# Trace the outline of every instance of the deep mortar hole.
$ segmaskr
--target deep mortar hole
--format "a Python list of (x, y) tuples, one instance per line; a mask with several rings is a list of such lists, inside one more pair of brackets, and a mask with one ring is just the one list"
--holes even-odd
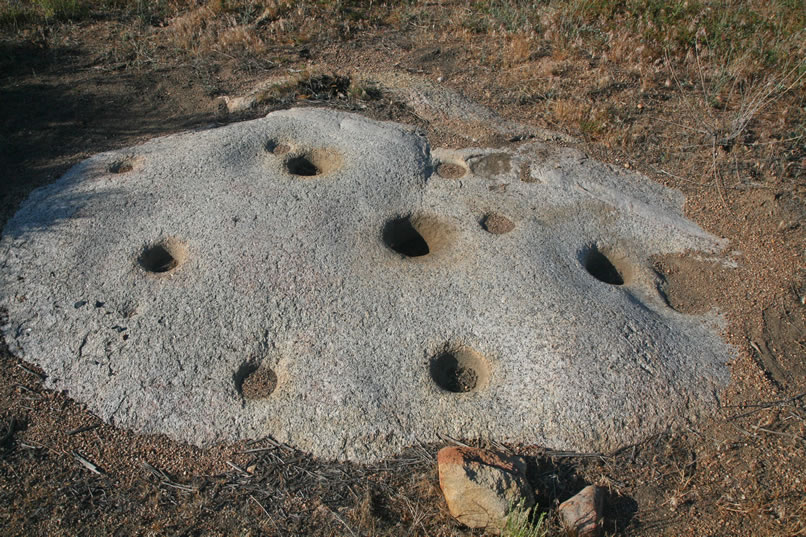
[(145, 270), (152, 273), (166, 273), (174, 270), (182, 264), (186, 258), (186, 249), (181, 243), (173, 239), (167, 239), (149, 246), (143, 251), (139, 257), (138, 261), (141, 267)]
[(430, 365), (430, 373), (433, 381), (443, 390), (455, 393), (463, 393), (476, 391), (487, 385), (489, 378), (489, 369), (485, 359), (477, 352), (467, 347), (460, 347), (444, 351), (433, 358)]
[(597, 247), (592, 247), (584, 256), (583, 261), (583, 265), (587, 272), (598, 280), (611, 285), (624, 285), (624, 278), (622, 274), (611, 260), (601, 251)]
[[(299, 177), (304, 177), (325, 176), (342, 168), (344, 161), (344, 157), (338, 150), (328, 147), (318, 147), (299, 153), (289, 154), (284, 162), (287, 170), (290, 174)], [(280, 150), (285, 150), (283, 143), (275, 147), (275, 151)], [(287, 146), (290, 152), (292, 147)]]
[(315, 176), (320, 174), (321, 170), (305, 155), (294, 157), (288, 160), (286, 164), (289, 173), (299, 176)]
[(383, 239), (385, 244), (393, 250), (407, 257), (417, 257), (424, 256), (430, 253), (430, 248), (424, 237), (419, 233), (412, 221), (411, 217), (403, 217), (391, 220), (385, 225), (383, 232)]
[(234, 373), (233, 378), (237, 392), (245, 399), (259, 399), (266, 398), (271, 395), (276, 388), (277, 384), (277, 377), (275, 373), (271, 368), (251, 362), (246, 362)]

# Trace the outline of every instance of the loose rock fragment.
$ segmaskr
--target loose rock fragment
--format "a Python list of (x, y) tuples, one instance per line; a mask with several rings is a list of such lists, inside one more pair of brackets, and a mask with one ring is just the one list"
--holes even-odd
[(438, 462), (440, 486), (452, 515), (463, 524), (472, 528), (484, 528), (493, 533), (499, 533), (512, 507), (523, 501), (523, 508), (534, 506), (534, 491), (525, 476), (526, 462), (522, 457), (510, 456), (490, 451), (465, 447), (445, 447), (438, 452)]
[(598, 487), (591, 485), (586, 487), (576, 495), (562, 503), (558, 509), (562, 521), (564, 526), (572, 537), (598, 537), (602, 534), (604, 490)]

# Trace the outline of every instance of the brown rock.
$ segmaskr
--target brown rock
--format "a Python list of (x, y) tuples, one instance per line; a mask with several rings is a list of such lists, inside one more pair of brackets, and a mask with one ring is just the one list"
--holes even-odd
[(437, 457), (438, 461), (440, 485), (451, 514), (464, 525), (473, 528), (485, 528), (492, 533), (499, 533), (511, 508), (523, 500), (525, 508), (534, 505), (534, 493), (525, 476), (527, 462), (522, 458), (479, 449), (463, 447), (448, 447), (440, 450)]
[(572, 537), (599, 537), (602, 532), (603, 516), (604, 490), (592, 485), (586, 487), (576, 495), (561, 504), (558, 509), (563, 525)]

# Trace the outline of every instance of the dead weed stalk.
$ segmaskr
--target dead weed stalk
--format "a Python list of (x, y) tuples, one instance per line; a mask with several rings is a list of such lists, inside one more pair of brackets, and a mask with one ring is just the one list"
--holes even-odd
[[(803, 83), (806, 78), (806, 60), (802, 60), (782, 72), (774, 71), (768, 72), (763, 78), (746, 80), (734, 72), (733, 66), (737, 63), (714, 66), (709, 70), (702, 62), (701, 53), (703, 45), (697, 40), (693, 49), (696, 70), (693, 77), (697, 82), (687, 84), (693, 89), (698, 88), (697, 99), (692, 99), (676, 69), (667, 50), (665, 56), (666, 65), (677, 88), (680, 99), (688, 113), (688, 123), (659, 119), (663, 122), (672, 124), (697, 137), (689, 143), (680, 145), (680, 151), (699, 148), (709, 148), (709, 160), (703, 176), (706, 180), (700, 183), (705, 187), (715, 186), (725, 209), (732, 211), (725, 197), (725, 176), (732, 160), (727, 156), (735, 146), (743, 141), (751, 124), (766, 109)], [(733, 162), (736, 167), (737, 180), (741, 182), (737, 159), (734, 155)], [(663, 170), (658, 170), (671, 177), (677, 177)]]

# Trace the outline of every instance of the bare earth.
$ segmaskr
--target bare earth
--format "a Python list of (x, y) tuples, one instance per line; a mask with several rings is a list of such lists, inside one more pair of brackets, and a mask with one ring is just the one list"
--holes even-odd
[[(739, 352), (731, 367), (733, 379), (712, 418), (606, 454), (559, 453), (534, 446), (496, 446), (528, 457), (540, 507), (551, 509), (590, 482), (608, 488), (608, 535), (785, 536), (806, 535), (806, 266), (803, 85), (783, 94), (753, 115), (738, 137), (720, 146), (702, 132), (742, 111), (741, 96), (729, 95), (718, 106), (708, 101), (706, 88), (682, 65), (672, 66), (621, 50), (607, 58), (555, 48), (524, 56), (516, 43), (496, 36), (435, 35), (416, 26), (371, 28), (341, 40), (315, 39), (306, 43), (275, 44), (261, 55), (221, 51), (179, 53), (157, 37), (123, 40), (119, 20), (87, 19), (83, 22), (0, 32), (0, 224), (5, 223), (32, 190), (52, 181), (72, 165), (97, 152), (129, 146), (158, 135), (256, 117), (289, 106), (333, 106), (419, 126), (434, 144), (458, 147), (518, 143), (482, 131), (450, 132), (374, 88), (350, 85), (362, 72), (388, 70), (420, 76), (459, 92), (514, 121), (567, 133), (593, 158), (635, 169), (686, 194), (688, 216), (709, 232), (728, 239), (737, 269), (686, 256), (655, 259), (670, 306), (684, 313), (718, 308), (726, 317), (724, 336)], [(401, 456), (370, 467), (317, 461), (269, 440), (202, 450), (157, 436), (136, 435), (101, 422), (64, 394), (42, 389), (42, 372), (12, 356), (0, 341), (0, 525), (5, 535), (474, 535), (451, 518), (438, 487), (435, 452), (441, 445), (414, 446)], [(220, 96), (245, 94), (261, 80), (278, 75), (298, 76), (297, 85), (269, 95), (246, 113), (228, 114)], [(548, 516), (552, 534), (561, 535), (553, 509)], [(244, 394), (266, 386), (243, 385)]]

